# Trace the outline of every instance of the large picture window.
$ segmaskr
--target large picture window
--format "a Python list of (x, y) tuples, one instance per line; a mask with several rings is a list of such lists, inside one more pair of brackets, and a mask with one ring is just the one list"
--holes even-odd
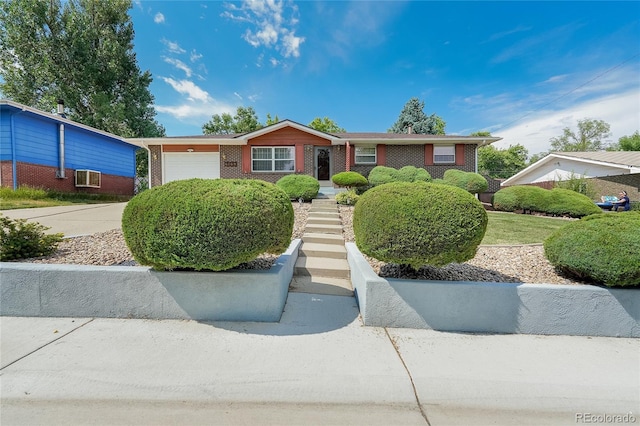
[(370, 147), (355, 147), (355, 164), (376, 164), (376, 146)]
[(261, 172), (295, 172), (295, 147), (252, 147), (251, 156), (252, 154), (252, 171)]
[(455, 163), (455, 146), (434, 146), (434, 164), (448, 164)]

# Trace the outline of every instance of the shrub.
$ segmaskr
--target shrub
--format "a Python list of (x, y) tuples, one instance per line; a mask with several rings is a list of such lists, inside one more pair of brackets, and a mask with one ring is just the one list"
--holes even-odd
[(396, 181), (395, 175), (397, 170), (391, 167), (383, 166), (375, 166), (370, 172), (368, 176), (369, 183), (373, 186), (376, 186)]
[(344, 172), (338, 173), (332, 176), (332, 182), (337, 185), (349, 188), (355, 187), (359, 187), (368, 185), (368, 180), (364, 176), (357, 172), (351, 171)]
[(552, 190), (548, 190), (535, 186), (522, 185), (503, 188), (494, 194), (493, 201), (493, 206), (496, 210), (512, 212), (518, 210), (546, 213), (552, 215), (565, 215), (573, 217), (582, 217), (587, 215), (601, 213), (600, 208), (587, 197), (574, 191), (560, 188), (555, 188)]
[(640, 212), (624, 212), (626, 213), (592, 215), (571, 223), (555, 232), (544, 241), (544, 251), (547, 258), (555, 267), (564, 273), (590, 282), (612, 286), (640, 286)]
[(593, 181), (581, 175), (576, 174), (572, 171), (567, 178), (559, 180), (554, 185), (559, 188), (568, 189), (579, 193), (585, 195), (591, 199), (595, 199), (597, 197), (597, 193), (594, 187)]
[(2, 228), (0, 250), (0, 261), (20, 259), (44, 256), (48, 255), (56, 251), (58, 245), (62, 240), (63, 234), (59, 233), (55, 234), (45, 234), (46, 230), (51, 229), (36, 222), (27, 222), (26, 219), (18, 219), (14, 220), (4, 216), (0, 215), (0, 224)]
[(431, 177), (429, 173), (424, 169), (413, 166), (404, 166), (396, 172), (395, 176), (397, 181), (412, 182), (418, 181), (422, 181), (426, 182), (431, 181)]
[(355, 205), (355, 204), (358, 200), (360, 196), (357, 194), (355, 190), (350, 190), (348, 191), (340, 192), (335, 195), (336, 202), (339, 204), (348, 205)]
[(276, 182), (276, 186), (283, 190), (288, 195), (290, 200), (297, 200), (301, 198), (305, 201), (309, 201), (312, 199), (316, 198), (320, 187), (319, 181), (312, 176), (300, 174), (292, 174), (283, 177)]
[(357, 245), (362, 252), (382, 261), (409, 265), (416, 269), (426, 264), (440, 266), (453, 262), (463, 262), (474, 257), (478, 246), (483, 238), (487, 224), (487, 215), (481, 203), (472, 195), (466, 191), (455, 187), (422, 182), (408, 183), (404, 181), (374, 187), (362, 195), (355, 206), (353, 220), (354, 232)]
[(0, 187), (0, 199), (24, 199), (37, 200), (47, 198), (48, 194), (44, 189), (31, 187), (24, 185), (26, 186), (21, 186), (14, 190), (12, 188), (4, 187)]
[(569, 189), (555, 188), (549, 192), (545, 213), (556, 215), (567, 215), (573, 217), (581, 217), (593, 214), (602, 213), (602, 210), (587, 196)]
[(294, 217), (293, 208), (288, 196), (273, 184), (259, 180), (241, 179), (192, 179), (171, 182), (148, 190), (136, 196), (127, 204), (123, 214), (122, 227), (125, 240), (134, 257), (140, 264), (147, 265), (159, 270), (187, 269), (220, 271), (228, 269), (253, 259), (260, 254), (266, 252), (278, 254), (286, 250), (291, 240)]
[(477, 173), (470, 172), (466, 172), (456, 169), (450, 169), (445, 171), (444, 176), (444, 180), (450, 184), (465, 190), (473, 194), (484, 192), (488, 189), (488, 183), (485, 177)]

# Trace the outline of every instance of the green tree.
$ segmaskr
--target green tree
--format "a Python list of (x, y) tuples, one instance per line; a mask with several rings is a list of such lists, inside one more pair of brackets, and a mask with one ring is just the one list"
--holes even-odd
[(527, 166), (537, 162), (548, 155), (549, 155), (549, 152), (540, 152), (542, 153), (537, 153), (529, 157), (529, 162), (528, 160)]
[(519, 144), (517, 144), (505, 149), (500, 149), (496, 148), (491, 145), (485, 146), (478, 149), (478, 169), (480, 173), (489, 175), (494, 178), (509, 178), (525, 168), (527, 164), (527, 160), (528, 152), (526, 148)]
[(316, 117), (310, 122), (308, 126), (316, 130), (321, 131), (327, 133), (346, 133), (346, 130), (338, 125), (336, 122), (327, 117), (322, 118)]
[(245, 133), (254, 131), (264, 127), (259, 121), (256, 113), (253, 107), (246, 107), (239, 106), (236, 111), (236, 115), (232, 117), (230, 113), (214, 114), (211, 120), (206, 123), (202, 126), (203, 134), (230, 134)]
[(269, 126), (277, 123), (281, 121), (278, 116), (277, 114), (272, 118), (270, 113), (267, 113), (266, 118), (265, 126)]
[(589, 119), (578, 120), (578, 128), (577, 133), (568, 128), (564, 128), (561, 136), (550, 139), (551, 147), (551, 151), (572, 152), (598, 151), (606, 148), (602, 140), (611, 135), (609, 124), (601, 120)]
[(640, 131), (636, 131), (630, 136), (622, 136), (617, 143), (612, 145), (608, 150), (619, 151), (640, 151)]
[(425, 103), (414, 97), (407, 102), (403, 108), (397, 120), (388, 131), (391, 133), (400, 133), (433, 134), (444, 135), (446, 123), (443, 119), (435, 114), (435, 113), (428, 117), (424, 112)]
[(140, 72), (133, 48), (134, 28), (128, 12), (132, 5), (131, 0), (68, 0), (62, 5), (60, 0), (13, 0), (9, 2), (0, 2), (0, 75), (2, 79), (0, 86), (3, 95), (18, 102), (48, 111), (54, 111), (58, 99), (64, 100), (66, 114), (72, 120), (125, 137), (156, 137), (165, 135), (165, 129), (156, 122), (152, 96), (149, 89), (152, 78), (150, 72)]

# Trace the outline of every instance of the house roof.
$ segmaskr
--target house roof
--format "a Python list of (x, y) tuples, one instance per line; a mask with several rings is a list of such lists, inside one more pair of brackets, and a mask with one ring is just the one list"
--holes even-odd
[(140, 146), (124, 138), (111, 133), (94, 128), (90, 126), (79, 123), (59, 115), (50, 113), (31, 107), (10, 100), (0, 99), (0, 107), (4, 107), (15, 110), (26, 112), (46, 118), (55, 122), (83, 129), (84, 130), (117, 140), (129, 145)]
[(631, 173), (640, 173), (640, 152), (636, 151), (605, 151), (601, 152), (553, 152), (527, 167), (518, 173), (502, 182), (502, 186), (512, 185), (519, 181), (524, 177), (533, 172), (537, 169), (549, 163), (560, 159), (569, 160), (582, 163), (609, 167), (623, 171), (630, 170)]
[(487, 137), (444, 135), (407, 134), (385, 133), (326, 133), (287, 119), (249, 133), (218, 135), (201, 135), (155, 138), (134, 138), (128, 139), (131, 143), (141, 146), (157, 145), (165, 143), (176, 144), (209, 144), (232, 145), (246, 145), (250, 139), (287, 127), (292, 127), (297, 129), (331, 141), (332, 145), (344, 145), (348, 142), (356, 144), (376, 144), (381, 143), (394, 145), (402, 145), (432, 143), (449, 144), (453, 143), (466, 144), (476, 144), (482, 147), (502, 139), (498, 137)]

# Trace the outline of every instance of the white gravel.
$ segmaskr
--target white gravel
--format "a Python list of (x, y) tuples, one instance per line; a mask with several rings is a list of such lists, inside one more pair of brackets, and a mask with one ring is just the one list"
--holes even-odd
[[(545, 258), (541, 244), (513, 246), (480, 246), (474, 258), (462, 264), (450, 264), (442, 268), (424, 267), (417, 271), (404, 268), (396, 264), (385, 263), (365, 256), (373, 268), (381, 277), (408, 278), (435, 280), (447, 280), (565, 284), (582, 284), (577, 281), (559, 275)], [(120, 229), (86, 236), (65, 239), (54, 254), (46, 257), (22, 260), (23, 262), (42, 263), (60, 263), (90, 265), (137, 265), (125, 243)], [(292, 238), (301, 238), (305, 227), (311, 204), (305, 203), (301, 205), (295, 201), (293, 205), (296, 216)], [(353, 206), (340, 206), (345, 241), (354, 242), (352, 222)], [(240, 269), (268, 269), (278, 256), (265, 254), (253, 261), (239, 266)]]

